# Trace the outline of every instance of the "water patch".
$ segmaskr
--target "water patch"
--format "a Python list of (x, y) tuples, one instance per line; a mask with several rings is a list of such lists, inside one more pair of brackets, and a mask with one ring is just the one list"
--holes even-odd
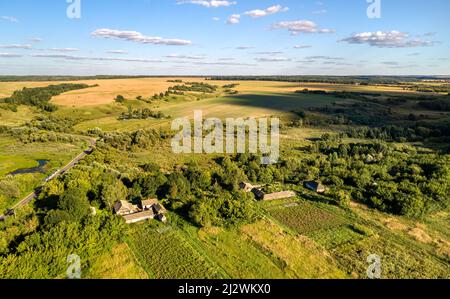
[(8, 174), (13, 176), (23, 174), (41, 173), (45, 173), (46, 172), (44, 168), (49, 162), (48, 160), (38, 160), (36, 161), (40, 164), (38, 166), (30, 168), (20, 169), (14, 171)]

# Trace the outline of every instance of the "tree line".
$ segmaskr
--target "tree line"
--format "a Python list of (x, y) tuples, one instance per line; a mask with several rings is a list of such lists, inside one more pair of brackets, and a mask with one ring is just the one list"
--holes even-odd
[(14, 91), (14, 93), (9, 97), (2, 99), (0, 99), (0, 103), (4, 103), (16, 105), (25, 105), (37, 107), (45, 111), (49, 112), (53, 112), (57, 110), (57, 106), (53, 104), (49, 103), (52, 97), (69, 91), (88, 88), (92, 86), (84, 84), (68, 84), (51, 85), (46, 87), (28, 88), (24, 88), (21, 90)]

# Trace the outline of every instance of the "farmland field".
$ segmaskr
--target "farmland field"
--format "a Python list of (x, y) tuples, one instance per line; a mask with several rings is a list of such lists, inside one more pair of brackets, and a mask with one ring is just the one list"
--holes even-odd
[[(119, 94), (133, 99), (138, 96), (150, 96), (154, 94), (166, 91), (168, 87), (175, 85), (166, 81), (172, 78), (144, 78), (140, 79), (119, 79), (97, 80), (63, 81), (37, 82), (2, 82), (0, 85), (0, 97), (5, 97), (10, 95), (16, 90), (22, 89), (24, 87), (30, 88), (37, 87), (44, 87), (50, 85), (55, 85), (63, 83), (77, 83), (86, 84), (92, 86), (99, 85), (95, 87), (80, 91), (69, 92), (54, 98), (53, 102), (58, 105), (71, 107), (73, 106), (78, 107), (95, 106), (112, 103), (115, 97)], [(191, 81), (203, 81), (202, 79), (194, 78), (181, 78), (182, 80)]]
[(395, 240), (389, 241), (376, 237), (372, 237), (357, 242), (354, 244), (347, 244), (339, 247), (333, 250), (333, 254), (346, 269), (353, 269), (353, 274), (359, 277), (365, 277), (367, 269), (367, 264), (362, 257), (368, 256), (375, 251), (382, 259), (383, 263), (382, 267), (383, 275), (386, 279), (407, 277), (412, 279), (425, 278), (450, 278), (449, 265), (444, 261), (440, 260), (426, 252), (421, 250), (415, 251), (401, 245), (396, 244)]
[(296, 232), (302, 234), (315, 231), (316, 230), (334, 228), (344, 225), (346, 221), (339, 217), (317, 207), (310, 203), (302, 201), (288, 203), (271, 206), (267, 208), (271, 216), (284, 225)]
[(291, 278), (345, 278), (346, 276), (338, 267), (335, 260), (313, 242), (309, 239), (303, 236), (293, 236), (288, 234), (272, 222), (266, 221), (261, 221), (254, 224), (247, 225), (242, 228), (242, 231), (261, 247), (266, 250), (283, 265), (283, 269)]
[(165, 227), (158, 228), (144, 223), (141, 225), (135, 226), (130, 238), (130, 246), (136, 255), (139, 262), (146, 271), (150, 277), (155, 278), (169, 279), (180, 278), (195, 278), (199, 279), (212, 278), (222, 278), (221, 272), (208, 260), (207, 260), (189, 244), (182, 234), (175, 228)]
[(91, 267), (88, 277), (92, 279), (147, 279), (148, 277), (147, 273), (139, 266), (135, 260), (134, 256), (127, 244), (119, 244), (112, 249), (112, 253), (103, 256)]
[(269, 254), (257, 246), (247, 237), (238, 231), (232, 230), (225, 230), (218, 228), (204, 228), (199, 233), (199, 238), (209, 256), (228, 273), (229, 277), (247, 279), (289, 278), (279, 261), (275, 259)]

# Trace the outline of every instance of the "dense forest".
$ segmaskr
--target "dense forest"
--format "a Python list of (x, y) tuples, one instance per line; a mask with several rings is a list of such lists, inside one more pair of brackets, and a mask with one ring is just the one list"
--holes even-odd
[(210, 80), (225, 81), (270, 81), (293, 82), (316, 83), (345, 84), (360, 84), (365, 85), (388, 84), (400, 84), (403, 82), (414, 82), (422, 80), (437, 80), (448, 79), (450, 78), (445, 78), (429, 76), (388, 76), (213, 76), (207, 79)]

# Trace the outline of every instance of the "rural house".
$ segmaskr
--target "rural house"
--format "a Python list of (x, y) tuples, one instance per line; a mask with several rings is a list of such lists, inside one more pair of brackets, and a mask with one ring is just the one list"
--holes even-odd
[(165, 215), (163, 214), (158, 214), (156, 217), (158, 220), (164, 223), (167, 222), (167, 219)]
[(261, 200), (267, 201), (272, 200), (289, 198), (297, 196), (296, 195), (296, 193), (292, 191), (286, 191), (269, 194), (265, 194), (260, 188), (262, 187), (260, 186), (254, 186), (248, 183), (243, 182), (239, 184), (240, 189), (245, 191), (246, 192), (251, 192), (255, 195), (256, 199)]
[(114, 210), (116, 214), (123, 217), (127, 224), (135, 223), (150, 219), (156, 219), (166, 223), (167, 219), (165, 215), (167, 211), (161, 203), (159, 203), (157, 199), (149, 199), (141, 201), (140, 207), (133, 205), (126, 201), (121, 201), (117, 202), (114, 206)]
[(166, 214), (167, 212), (167, 210), (159, 203), (155, 203), (157, 204), (153, 205), (153, 209), (155, 213), (159, 215)]
[(320, 183), (321, 182), (313, 181), (309, 181), (304, 183), (304, 187), (312, 191), (319, 193), (324, 193), (326, 190), (325, 186)]
[(260, 185), (253, 185), (249, 183), (243, 182), (242, 181), (239, 185), (239, 188), (245, 192), (250, 193), (248, 192), (252, 192), (255, 189), (260, 189), (264, 186)]
[(239, 184), (239, 188), (245, 192), (251, 192), (254, 188), (254, 186), (252, 184), (244, 182), (242, 182)]
[(154, 205), (158, 204), (158, 200), (156, 199), (150, 199), (146, 200), (142, 200), (141, 202), (141, 206), (143, 210), (151, 210)]
[(135, 213), (139, 211), (139, 208), (136, 206), (127, 201), (118, 201), (114, 206), (114, 212), (118, 215), (122, 216), (131, 214)]
[(262, 200), (264, 198), (265, 194), (262, 190), (255, 188), (253, 189), (252, 190), (252, 191), (255, 196), (258, 200)]
[(144, 211), (128, 215), (123, 216), (127, 224), (137, 223), (138, 222), (150, 219), (153, 219), (155, 216), (154, 212), (151, 210), (146, 210), (148, 211)]
[(282, 191), (284, 192), (280, 192), (269, 194), (267, 194), (263, 196), (262, 200), (267, 201), (281, 199), (291, 198), (296, 196), (296, 193), (292, 191)]

